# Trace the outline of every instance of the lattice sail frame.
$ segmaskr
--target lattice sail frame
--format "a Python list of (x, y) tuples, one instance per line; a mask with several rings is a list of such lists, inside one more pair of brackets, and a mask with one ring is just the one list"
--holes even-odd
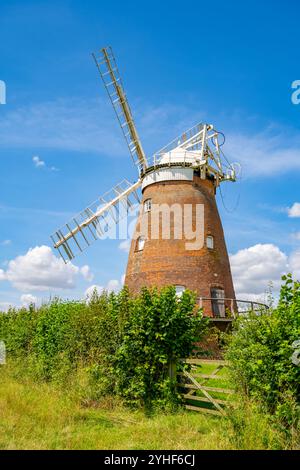
[(85, 209), (75, 216), (61, 228), (54, 233), (51, 237), (55, 249), (57, 249), (65, 263), (69, 262), (79, 253), (80, 253), (98, 239), (103, 237), (116, 224), (118, 224), (121, 219), (125, 217), (136, 204), (140, 205), (140, 197), (137, 191), (141, 184), (141, 180), (133, 184), (124, 180), (95, 201)]
[(107, 47), (100, 50), (100, 52), (96, 54), (92, 54), (105, 87), (116, 114), (118, 120), (129, 149), (132, 158), (135, 164), (138, 166), (139, 170), (144, 170), (147, 166), (147, 161), (138, 133), (133, 119), (131, 110), (125, 93), (124, 88), (116, 62), (113, 52), (111, 47)]

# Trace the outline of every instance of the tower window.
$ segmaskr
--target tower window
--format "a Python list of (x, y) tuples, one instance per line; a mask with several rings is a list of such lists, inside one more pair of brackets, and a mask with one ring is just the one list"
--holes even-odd
[(145, 237), (141, 236), (139, 238), (138, 236), (137, 243), (136, 247), (137, 251), (142, 251), (144, 249), (145, 241)]
[(185, 286), (179, 285), (175, 285), (176, 296), (179, 298), (180, 298), (185, 290)]
[(148, 212), (151, 211), (152, 201), (151, 199), (148, 199), (144, 201), (144, 212)]
[(214, 237), (210, 235), (208, 236), (207, 236), (206, 240), (206, 244), (207, 248), (212, 249), (214, 248)]

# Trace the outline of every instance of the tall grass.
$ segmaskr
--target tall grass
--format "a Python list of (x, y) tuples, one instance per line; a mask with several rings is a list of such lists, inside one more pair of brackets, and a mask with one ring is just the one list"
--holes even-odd
[(27, 376), (22, 376), (20, 365), (10, 362), (5, 366), (0, 366), (0, 449), (147, 449), (213, 449), (217, 450), (232, 449), (281, 449), (286, 447), (281, 433), (271, 428), (266, 416), (261, 416), (250, 404), (232, 411), (229, 418), (223, 418), (180, 410), (175, 413), (155, 413), (149, 417), (141, 410), (134, 410), (123, 407), (121, 403), (108, 397), (96, 402), (84, 402), (78, 388), (72, 386), (65, 388), (52, 382), (37, 382)]

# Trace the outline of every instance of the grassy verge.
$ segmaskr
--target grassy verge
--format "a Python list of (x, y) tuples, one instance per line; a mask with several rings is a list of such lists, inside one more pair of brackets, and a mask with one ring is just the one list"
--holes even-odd
[(113, 409), (83, 408), (72, 394), (67, 394), (52, 384), (36, 384), (30, 381), (20, 382), (13, 378), (11, 371), (6, 371), (2, 368), (1, 372), (0, 403), (0, 449), (165, 449), (171, 449), (224, 448), (224, 440), (220, 441), (219, 436), (224, 424), (217, 418), (202, 416), (193, 413), (183, 412), (171, 415), (159, 415), (148, 418), (140, 411), (131, 411), (119, 406)]
[(248, 411), (247, 416), (236, 414), (233, 420), (193, 412), (183, 411), (173, 414), (158, 414), (147, 418), (142, 411), (131, 411), (109, 400), (102, 403), (100, 407), (84, 406), (78, 395), (71, 390), (67, 391), (53, 384), (37, 383), (30, 379), (18, 378), (13, 366), (1, 366), (0, 374), (0, 449), (133, 449), (237, 449), (266, 449), (283, 447), (278, 436), (270, 428), (266, 420)]

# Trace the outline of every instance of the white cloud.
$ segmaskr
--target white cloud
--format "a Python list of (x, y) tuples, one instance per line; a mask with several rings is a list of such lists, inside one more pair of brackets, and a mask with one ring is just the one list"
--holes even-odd
[(119, 244), (118, 248), (122, 251), (123, 251), (127, 253), (130, 251), (131, 240), (129, 239), (125, 240), (124, 240)]
[(38, 157), (40, 156), (35, 156), (32, 158), (33, 164), (34, 162), (35, 167), (39, 168), (40, 167), (45, 167), (45, 162)]
[(70, 289), (74, 288), (78, 277), (81, 276), (86, 280), (91, 279), (91, 274), (88, 266), (85, 266), (81, 269), (71, 263), (66, 264), (59, 258), (53, 254), (50, 247), (44, 245), (29, 249), (25, 255), (18, 256), (13, 260), (9, 261), (6, 271), (0, 270), (0, 280), (8, 280), (17, 289), (24, 292), (33, 291), (45, 291), (53, 289)]
[(237, 298), (241, 299), (265, 302), (270, 283), (272, 284), (272, 289), (275, 295), (279, 292), (282, 282), (280, 277), (288, 272), (292, 273), (294, 279), (300, 280), (300, 250), (296, 250), (288, 256), (284, 253), (276, 246), (272, 244), (258, 244), (251, 247), (237, 251), (237, 253), (230, 256), (230, 261), (234, 284)]
[(237, 298), (243, 299), (252, 296), (252, 300), (264, 297), (271, 281), (275, 292), (279, 290), (281, 282), (281, 276), (288, 271), (289, 267), (287, 255), (281, 251), (278, 247), (272, 244), (258, 244), (248, 248), (240, 250), (237, 253), (230, 256), (230, 260), (235, 289)]
[(22, 304), (22, 306), (29, 306), (31, 304), (37, 304), (38, 300), (38, 298), (37, 297), (32, 295), (33, 294), (23, 294), (20, 298), (20, 300)]
[(104, 287), (95, 284), (93, 285), (92, 285), (88, 288), (86, 290), (84, 294), (85, 299), (86, 298), (90, 298), (96, 289), (96, 291), (100, 296), (103, 291), (104, 291)]
[(105, 286), (101, 286), (96, 284), (92, 285), (85, 290), (84, 296), (85, 298), (89, 298), (93, 293), (95, 288), (99, 295), (100, 294), (104, 291), (111, 292), (118, 292), (122, 287), (124, 283), (124, 281), (125, 275), (123, 275), (121, 279), (122, 280), (113, 279), (108, 281), (108, 282)]
[(289, 260), (289, 264), (290, 270), (292, 273), (295, 279), (300, 280), (300, 251), (298, 250), (297, 250), (290, 255)]
[(112, 292), (112, 291), (116, 292), (121, 289), (121, 284), (119, 280), (111, 279), (107, 284), (106, 289), (108, 292)]
[(0, 302), (0, 312), (5, 312), (9, 310), (9, 308), (13, 305), (8, 302)]
[(90, 283), (93, 279), (94, 275), (91, 273), (90, 268), (88, 265), (84, 265), (81, 269), (80, 267), (80, 271), (85, 280), (89, 281)]
[(42, 160), (38, 157), (40, 156), (34, 156), (32, 159), (33, 162), (36, 168), (42, 168), (40, 167), (46, 168), (51, 171), (58, 171), (58, 169), (57, 168), (53, 166), (49, 167), (46, 165), (45, 161)]
[(11, 243), (11, 240), (7, 239), (2, 241), (1, 240), (0, 245), (5, 246), (11, 245), (12, 241)]
[(292, 218), (296, 218), (300, 217), (300, 204), (299, 202), (295, 202), (289, 209), (288, 207), (288, 216)]

